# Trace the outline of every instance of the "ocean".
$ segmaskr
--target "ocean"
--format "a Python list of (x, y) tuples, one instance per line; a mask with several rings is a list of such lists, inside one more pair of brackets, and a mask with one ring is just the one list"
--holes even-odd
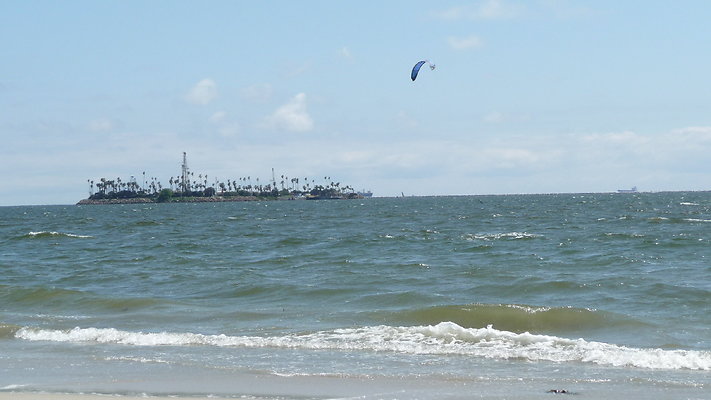
[(384, 198), (345, 200), (82, 206), (29, 206), (0, 208), (0, 392), (81, 394), (124, 396), (170, 396), (261, 399), (546, 399), (571, 396), (576, 399), (711, 399), (711, 192), (671, 192)]

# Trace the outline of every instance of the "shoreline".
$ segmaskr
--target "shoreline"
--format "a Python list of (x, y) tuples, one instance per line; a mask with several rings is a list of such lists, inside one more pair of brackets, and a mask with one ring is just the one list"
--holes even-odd
[(234, 202), (257, 201), (291, 200), (292, 199), (270, 198), (262, 198), (254, 196), (229, 196), (225, 197), (221, 196), (214, 196), (212, 197), (185, 197), (187, 198), (174, 197), (169, 201), (159, 202), (152, 198), (139, 197), (137, 198), (110, 199), (83, 199), (76, 203), (76, 205), (105, 205), (128, 204), (149, 204), (172, 203), (200, 203), (209, 202), (213, 203), (220, 202)]
[(248, 196), (214, 196), (210, 197), (174, 197), (167, 201), (157, 201), (157, 199), (144, 197), (112, 199), (82, 199), (74, 205), (106, 205), (129, 204), (159, 204), (182, 203), (212, 203), (235, 202), (273, 201), (322, 200), (337, 200), (364, 199), (360, 196), (351, 198), (347, 197), (312, 197), (314, 198), (303, 197), (299, 198), (291, 196), (268, 197)]
[(30, 392), (0, 392), (0, 400), (71, 400), (75, 399), (92, 400), (105, 400), (108, 398), (112, 398), (124, 400), (146, 400), (147, 398), (156, 399), (185, 400), (214, 400), (218, 397), (212, 396), (180, 396), (162, 395), (158, 396), (146, 395), (125, 395), (115, 394), (71, 393)]

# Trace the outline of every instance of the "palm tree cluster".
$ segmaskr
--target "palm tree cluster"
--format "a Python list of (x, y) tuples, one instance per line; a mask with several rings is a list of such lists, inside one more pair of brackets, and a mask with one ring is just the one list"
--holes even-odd
[(194, 172), (190, 172), (183, 177), (171, 177), (168, 181), (169, 186), (165, 188), (157, 178), (151, 176), (146, 182), (146, 175), (143, 171), (143, 181), (140, 185), (133, 176), (128, 181), (124, 181), (120, 178), (112, 179), (101, 178), (97, 181), (87, 180), (90, 186), (90, 200), (112, 199), (143, 198), (188, 197), (236, 196), (266, 198), (290, 197), (325, 198), (353, 198), (358, 196), (351, 186), (341, 186), (341, 182), (335, 182), (328, 176), (324, 177), (323, 184), (317, 183), (315, 179), (303, 178), (291, 178), (283, 174), (278, 184), (275, 178), (265, 184), (261, 183), (259, 178), (255, 178), (254, 183), (251, 176), (223, 181), (215, 179), (213, 184), (209, 184), (208, 175), (199, 173), (196, 180)]
[(151, 178), (148, 186), (138, 184), (133, 176), (128, 182), (124, 181), (120, 178), (112, 179), (101, 178), (96, 182), (93, 180), (86, 180), (90, 185), (90, 199), (128, 198), (145, 197), (150, 197), (157, 194), (162, 189), (162, 185), (155, 177)]

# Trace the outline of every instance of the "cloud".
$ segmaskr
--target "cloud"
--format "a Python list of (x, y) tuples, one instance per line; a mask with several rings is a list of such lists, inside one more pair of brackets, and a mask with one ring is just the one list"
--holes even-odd
[(255, 84), (242, 89), (241, 93), (243, 97), (253, 102), (264, 103), (270, 100), (273, 94), (273, 87), (269, 84)]
[(234, 137), (240, 132), (241, 128), (239, 124), (229, 119), (227, 113), (224, 111), (218, 111), (213, 114), (209, 117), (208, 121), (217, 127), (217, 131), (221, 136), (226, 137)]
[(609, 160), (632, 167), (646, 166), (650, 168), (664, 168), (670, 170), (682, 167), (686, 165), (703, 165), (707, 159), (707, 155), (711, 150), (711, 127), (687, 127), (663, 133), (651, 134), (642, 134), (631, 131), (612, 132), (588, 135), (583, 136), (579, 139), (580, 155), (586, 159)]
[(119, 123), (111, 119), (105, 118), (100, 118), (89, 122), (88, 127), (89, 131), (96, 133), (109, 132), (119, 127)]
[(692, 127), (688, 127), (674, 130), (670, 133), (675, 136), (680, 136), (697, 140), (703, 141), (707, 141), (711, 140), (711, 127), (701, 126), (696, 126)]
[(531, 120), (531, 115), (524, 113), (505, 113), (495, 110), (484, 115), (481, 119), (484, 122), (488, 124), (503, 124), (505, 123), (509, 124), (513, 123), (516, 124), (525, 123)]
[(235, 122), (227, 122), (222, 124), (218, 128), (218, 132), (221, 136), (226, 137), (233, 137), (237, 135), (242, 130), (239, 124)]
[(634, 132), (630, 131), (623, 131), (621, 132), (615, 132), (585, 135), (582, 139), (584, 143), (595, 145), (627, 146), (632, 147), (638, 146), (646, 144), (651, 140)]
[(307, 72), (311, 68), (312, 64), (309, 60), (305, 61), (293, 61), (286, 64), (285, 63), (284, 76), (290, 79), (300, 76)]
[(350, 59), (349, 60), (353, 58), (352, 54), (348, 48), (344, 46), (341, 49), (339, 52), (340, 56), (346, 59)]
[(407, 129), (412, 129), (416, 128), (420, 125), (418, 120), (409, 114), (403, 111), (399, 111), (395, 117), (397, 122), (400, 127)]
[(508, 19), (516, 18), (524, 13), (525, 9), (523, 5), (512, 3), (502, 0), (484, 0), (475, 5), (453, 7), (439, 13), (438, 16), (443, 19), (456, 20), (464, 19), (471, 20), (485, 20)]
[(503, 148), (492, 148), (484, 150), (484, 158), (489, 160), (489, 166), (497, 168), (513, 169), (526, 168), (532, 168), (552, 156), (544, 153), (539, 150), (515, 147)]
[(452, 36), (448, 38), (447, 42), (452, 49), (459, 50), (465, 50), (469, 49), (476, 48), (483, 46), (483, 41), (477, 35), (471, 35), (466, 37), (456, 37)]
[(218, 123), (223, 122), (226, 118), (226, 112), (222, 111), (217, 111), (219, 112), (216, 112), (209, 118), (209, 122), (214, 123)]
[(488, 114), (483, 117), (483, 121), (485, 122), (494, 124), (503, 122), (504, 120), (504, 116), (501, 112), (495, 111)]
[(471, 5), (452, 7), (435, 14), (436, 17), (447, 20), (506, 20), (515, 19), (520, 17), (533, 15), (557, 18), (558, 19), (572, 19), (586, 17), (596, 15), (595, 11), (586, 5), (582, 6), (577, 4), (575, 0), (539, 0), (536, 2), (527, 2), (526, 5), (507, 0), (483, 0)]
[(217, 97), (217, 84), (211, 79), (207, 78), (198, 82), (185, 96), (185, 100), (191, 104), (202, 105), (206, 105), (208, 104)]
[(540, 3), (544, 11), (560, 19), (567, 19), (583, 17), (594, 15), (595, 13), (592, 9), (586, 6), (580, 6), (569, 0), (541, 0)]
[(313, 129), (313, 121), (306, 108), (306, 94), (300, 93), (295, 96), (287, 103), (278, 108), (272, 115), (267, 118), (267, 125), (273, 128), (283, 129), (295, 132), (305, 132)]

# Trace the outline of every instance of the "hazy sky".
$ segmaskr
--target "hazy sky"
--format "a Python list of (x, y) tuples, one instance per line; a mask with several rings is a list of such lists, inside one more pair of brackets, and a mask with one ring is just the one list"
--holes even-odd
[[(165, 183), (179, 174), (183, 150), (193, 171), (223, 180), (249, 176), (269, 181), (273, 167), (278, 175), (323, 180), (324, 176), (359, 189), (371, 189), (376, 196), (614, 191), (636, 185), (640, 190), (711, 190), (711, 1), (581, 1), (575, 0), (389, 1), (58, 1), (0, 0), (0, 205), (71, 204), (89, 195), (88, 179), (153, 176)], [(423, 69), (414, 84), (409, 77), (413, 64), (426, 57), (438, 65), (436, 70)]]

